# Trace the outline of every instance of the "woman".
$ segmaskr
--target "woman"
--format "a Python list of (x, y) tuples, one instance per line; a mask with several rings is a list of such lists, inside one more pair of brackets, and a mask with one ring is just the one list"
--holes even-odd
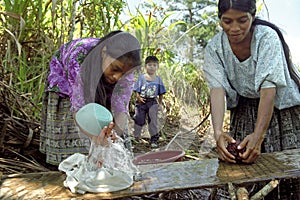
[[(242, 141), (238, 147), (239, 149), (246, 148), (246, 151), (240, 155), (244, 163), (253, 163), (259, 156), (263, 152), (281, 151), (287, 149), (300, 148), (300, 95), (299, 91), (300, 85), (299, 71), (295, 67), (290, 59), (290, 54), (289, 49), (279, 29), (273, 24), (255, 17), (256, 11), (256, 0), (220, 0), (218, 4), (218, 14), (223, 31), (214, 36), (207, 46), (205, 51), (204, 66), (204, 73), (210, 88), (211, 107), (213, 128), (218, 150), (219, 158), (224, 161), (235, 163), (235, 157), (226, 150), (227, 143), (235, 143), (237, 140)], [(224, 96), (226, 96), (227, 109), (230, 109), (230, 134), (224, 133), (222, 129), (224, 120), (225, 100)], [(298, 194), (300, 190), (298, 181)]]
[(40, 151), (46, 154), (46, 162), (53, 165), (57, 165), (63, 160), (75, 153), (88, 153), (90, 145), (90, 138), (79, 131), (74, 122), (73, 116), (80, 108), (88, 103), (95, 102), (104, 106), (110, 110), (113, 114), (115, 124), (111, 123), (108, 127), (104, 127), (98, 138), (93, 138), (97, 141), (100, 137), (109, 136), (113, 128), (120, 131), (119, 134), (123, 136), (127, 134), (126, 126), (128, 107), (134, 81), (133, 70), (141, 65), (140, 45), (137, 39), (128, 33), (120, 31), (114, 31), (102, 38), (89, 38), (77, 39), (68, 43), (63, 45), (51, 60), (47, 84), (43, 100), (43, 107), (41, 127)]

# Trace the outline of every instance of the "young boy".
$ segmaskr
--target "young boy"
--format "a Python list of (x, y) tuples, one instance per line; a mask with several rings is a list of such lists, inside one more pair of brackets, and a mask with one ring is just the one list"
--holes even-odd
[(156, 73), (159, 66), (159, 59), (155, 56), (148, 56), (145, 60), (146, 74), (140, 74), (134, 86), (133, 90), (136, 94), (137, 99), (135, 107), (134, 126), (134, 136), (136, 140), (140, 140), (142, 128), (146, 122), (146, 115), (148, 118), (148, 129), (151, 136), (150, 143), (152, 148), (157, 148), (158, 146), (159, 133), (157, 119), (158, 111), (161, 107), (163, 98), (163, 94), (165, 94), (166, 90), (162, 81), (160, 77)]

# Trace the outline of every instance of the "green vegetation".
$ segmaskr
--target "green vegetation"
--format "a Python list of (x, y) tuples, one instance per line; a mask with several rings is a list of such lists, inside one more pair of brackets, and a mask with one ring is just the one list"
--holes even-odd
[[(161, 62), (159, 73), (163, 78), (169, 92), (166, 96), (167, 115), (170, 119), (180, 116), (180, 108), (183, 103), (194, 102), (201, 116), (205, 116), (208, 112), (208, 89), (201, 74), (202, 52), (207, 41), (217, 30), (213, 11), (194, 12), (192, 16), (197, 20), (188, 21), (186, 14), (180, 19), (174, 19), (175, 8), (168, 11), (152, 2), (145, 2), (142, 8), (136, 9), (136, 14), (131, 14), (126, 22), (121, 21), (120, 17), (127, 5), (123, 0), (98, 0), (86, 1), (68, 0), (64, 1), (26, 0), (5, 0), (0, 3), (0, 72), (1, 82), (0, 91), (5, 95), (8, 88), (20, 94), (21, 102), (17, 98), (8, 104), (14, 112), (9, 114), (17, 117), (29, 119), (38, 122), (40, 118), (41, 104), (50, 58), (62, 43), (80, 37), (100, 37), (113, 30), (119, 29), (133, 33), (142, 44), (144, 57), (151, 54), (158, 56)], [(200, 1), (201, 7), (194, 7), (200, 11), (213, 3), (209, 1)], [(21, 112), (15, 104), (25, 101), (26, 106)], [(189, 52), (188, 56), (182, 53)], [(201, 21), (206, 22), (201, 25)]]

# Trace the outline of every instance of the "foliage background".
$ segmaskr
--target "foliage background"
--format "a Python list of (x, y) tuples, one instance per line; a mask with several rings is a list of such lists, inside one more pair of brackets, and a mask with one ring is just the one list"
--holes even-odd
[[(161, 62), (159, 73), (164, 79), (169, 92), (166, 96), (166, 104), (169, 117), (178, 116), (180, 105), (178, 99), (178, 93), (184, 94), (188, 98), (184, 90), (193, 90), (196, 95), (190, 98), (197, 98), (203, 116), (207, 111), (207, 89), (199, 68), (201, 64), (201, 57), (194, 53), (195, 45), (201, 46), (195, 52), (201, 52), (208, 39), (207, 33), (212, 34), (216, 31), (216, 23), (202, 25), (199, 29), (199, 21), (209, 19), (210, 14), (213, 20), (214, 14), (205, 12), (200, 15), (195, 13), (213, 3), (209, 1), (199, 1), (192, 10), (193, 14), (189, 19), (185, 14), (182, 19), (175, 20), (171, 18), (176, 8), (167, 10), (150, 1), (146, 1), (141, 9), (136, 8), (137, 14), (128, 13), (129, 20), (123, 22), (120, 17), (127, 5), (125, 1), (119, 0), (68, 0), (60, 1), (52, 0), (48, 1), (42, 0), (33, 1), (27, 0), (4, 0), (0, 5), (0, 50), (0, 63), (1, 69), (0, 74), (2, 81), (2, 92), (8, 87), (21, 94), (22, 100), (29, 103), (22, 111), (11, 104), (9, 115), (39, 122), (41, 101), (49, 63), (51, 56), (63, 43), (78, 37), (101, 37), (112, 30), (119, 29), (130, 32), (136, 36), (142, 45), (143, 57), (152, 54), (157, 55)], [(187, 10), (192, 9), (190, 3), (182, 1)], [(189, 55), (182, 56), (181, 52), (190, 52)]]

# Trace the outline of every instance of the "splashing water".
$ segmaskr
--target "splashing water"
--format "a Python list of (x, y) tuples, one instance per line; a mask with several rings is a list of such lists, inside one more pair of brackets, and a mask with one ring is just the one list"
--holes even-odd
[(96, 144), (92, 141), (88, 158), (87, 163), (87, 169), (90, 171), (96, 171), (100, 168), (108, 169), (112, 169), (117, 171), (121, 171), (127, 174), (132, 177), (138, 174), (138, 169), (134, 163), (133, 165), (133, 154), (125, 147), (123, 139), (117, 135), (117, 139), (114, 143), (109, 137), (108, 140), (108, 145), (104, 146), (98, 145)]

